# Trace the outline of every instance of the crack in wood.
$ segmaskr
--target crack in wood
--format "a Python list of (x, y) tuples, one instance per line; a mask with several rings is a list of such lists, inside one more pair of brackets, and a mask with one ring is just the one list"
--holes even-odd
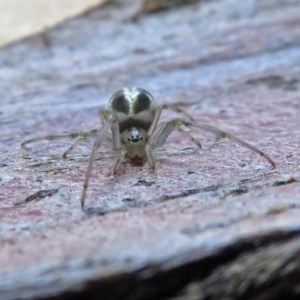
[(28, 202), (40, 200), (46, 197), (49, 197), (58, 192), (58, 189), (51, 189), (49, 190), (41, 190), (33, 194), (28, 197), (23, 201), (22, 201), (15, 203), (15, 206), (23, 204)]

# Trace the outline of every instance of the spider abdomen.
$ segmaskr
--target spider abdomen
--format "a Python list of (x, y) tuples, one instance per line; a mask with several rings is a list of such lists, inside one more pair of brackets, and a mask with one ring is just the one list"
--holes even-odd
[(140, 88), (125, 88), (113, 94), (110, 100), (110, 105), (116, 116), (117, 117), (121, 133), (127, 128), (134, 127), (138, 127), (143, 129), (147, 131), (149, 129), (154, 117), (156, 106), (155, 100), (151, 94), (145, 90)]

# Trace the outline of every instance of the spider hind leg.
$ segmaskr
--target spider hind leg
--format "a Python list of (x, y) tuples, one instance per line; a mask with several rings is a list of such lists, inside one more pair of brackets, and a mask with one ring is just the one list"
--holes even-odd
[[(182, 125), (183, 125), (189, 128), (196, 128), (216, 135), (217, 137), (222, 138), (229, 139), (238, 144), (249, 149), (250, 151), (254, 152), (262, 157), (266, 160), (271, 164), (274, 169), (276, 166), (273, 160), (266, 154), (257, 148), (238, 138), (237, 137), (219, 129), (208, 125), (194, 123), (190, 121), (177, 118), (165, 123), (164, 127), (160, 131), (157, 135), (155, 139), (156, 147), (162, 146), (168, 137), (173, 131), (178, 129)], [(185, 132), (184, 136), (188, 137), (189, 134)], [(190, 140), (195, 143), (191, 138)]]

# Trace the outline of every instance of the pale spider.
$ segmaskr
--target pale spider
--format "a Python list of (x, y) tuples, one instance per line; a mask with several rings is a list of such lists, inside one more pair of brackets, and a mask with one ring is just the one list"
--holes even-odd
[[(214, 134), (219, 138), (227, 138), (243, 146), (265, 158), (275, 168), (275, 164), (271, 158), (260, 150), (240, 139), (228, 133), (211, 126), (195, 123), (191, 116), (182, 110), (178, 108), (168, 105), (164, 105), (158, 106), (150, 93), (143, 89), (135, 88), (125, 88), (114, 93), (111, 98), (109, 104), (109, 108), (100, 111), (100, 115), (103, 125), (100, 129), (95, 129), (89, 132), (84, 132), (72, 133), (68, 135), (52, 135), (31, 139), (23, 142), (21, 145), (23, 148), (26, 144), (42, 140), (54, 140), (64, 138), (79, 138), (63, 154), (64, 158), (80, 143), (90, 137), (95, 137), (95, 142), (90, 156), (81, 197), (81, 206), (83, 210), (90, 176), (97, 151), (102, 143), (112, 143), (113, 148), (118, 157), (114, 169), (114, 174), (117, 172), (121, 164), (126, 157), (130, 162), (142, 161), (146, 158), (152, 170), (156, 167), (152, 152), (162, 146), (171, 133), (176, 130), (200, 148), (202, 144), (181, 128), (182, 125), (189, 128), (197, 128)], [(177, 118), (158, 124), (161, 114), (164, 109), (170, 109), (186, 117), (188, 119)]]

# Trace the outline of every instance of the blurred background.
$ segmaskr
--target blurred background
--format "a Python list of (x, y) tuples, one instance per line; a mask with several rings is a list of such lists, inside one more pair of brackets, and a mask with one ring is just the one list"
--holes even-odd
[(50, 27), (68, 18), (81, 13), (99, 4), (108, 1), (106, 0), (86, 0), (82, 1), (66, 0), (32, 0), (28, 1), (20, 0), (0, 0), (0, 47), (15, 40), (17, 40)]

